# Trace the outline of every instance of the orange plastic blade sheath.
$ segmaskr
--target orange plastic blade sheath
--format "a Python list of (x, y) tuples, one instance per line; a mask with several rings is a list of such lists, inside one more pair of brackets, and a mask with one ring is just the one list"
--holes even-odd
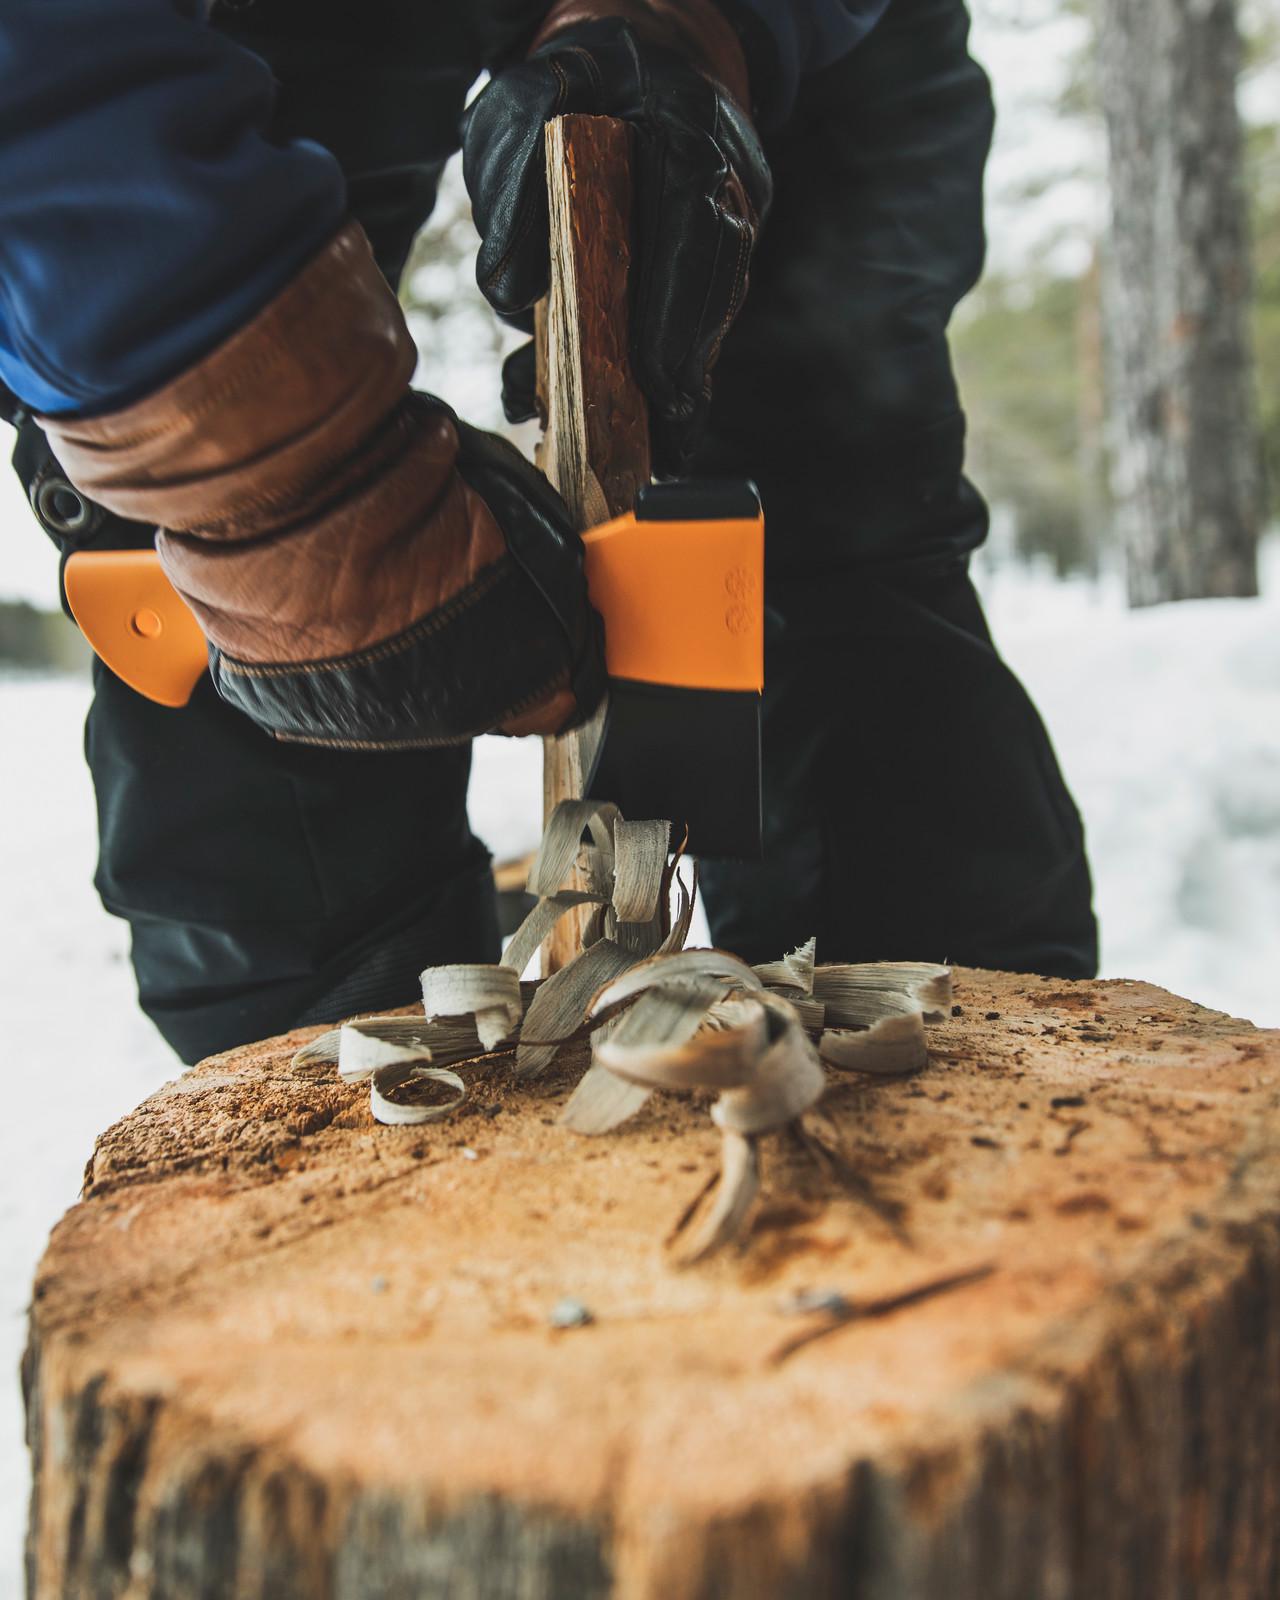
[[(607, 666), (610, 676), (678, 687), (760, 692), (763, 684), (763, 518), (639, 522), (629, 513), (585, 533), (587, 578), (592, 602), (605, 618)], [(65, 586), (72, 614), (96, 653), (116, 675), (144, 697), (171, 708), (185, 705), (207, 667), (207, 643), (193, 614), (167, 578), (154, 551), (76, 552), (65, 565)]]
[(607, 669), (611, 677), (679, 687), (760, 692), (763, 686), (763, 518), (674, 521), (644, 520), (629, 513), (584, 533), (589, 596), (605, 622)]
[(133, 690), (156, 703), (175, 708), (186, 705), (208, 665), (208, 646), (193, 613), (172, 585), (153, 550), (77, 552), (68, 559), (64, 571), (65, 590), (72, 614), (92, 648), (106, 666)]

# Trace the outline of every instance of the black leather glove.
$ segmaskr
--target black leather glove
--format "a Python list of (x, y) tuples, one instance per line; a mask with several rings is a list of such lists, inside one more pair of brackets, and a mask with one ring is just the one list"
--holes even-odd
[[(464, 172), (482, 242), (477, 263), (478, 284), (495, 309), (508, 316), (528, 310), (549, 288), (549, 253), (543, 129), (548, 119), (569, 112), (618, 116), (634, 124), (637, 134), (634, 295), (632, 353), (636, 378), (650, 399), (654, 466), (664, 476), (684, 471), (705, 423), (716, 356), (746, 294), (750, 257), (772, 193), (769, 167), (749, 116), (720, 79), (746, 90), (740, 52), (734, 70), (722, 70), (704, 42), (734, 37), (721, 17), (709, 31), (695, 28), (700, 13), (714, 11), (707, 0), (692, 0), (685, 6), (630, 4), (626, 18), (615, 16), (558, 27), (525, 61), (499, 72), (466, 113), (463, 126)], [(504, 373), (504, 402), (513, 421), (532, 415), (531, 356), (519, 351)], [(563, 5), (552, 9), (574, 19), (599, 7)]]

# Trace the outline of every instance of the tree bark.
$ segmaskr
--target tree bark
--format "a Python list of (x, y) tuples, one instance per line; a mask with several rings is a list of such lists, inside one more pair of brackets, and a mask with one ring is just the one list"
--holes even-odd
[[(961, 970), (955, 1014), (932, 1030), (929, 1070), (905, 1082), (835, 1076), (806, 1131), (768, 1139), (764, 1191), (743, 1249), (690, 1272), (673, 1268), (661, 1242), (718, 1165), (718, 1134), (701, 1103), (662, 1095), (615, 1136), (583, 1141), (554, 1124), (575, 1069), (531, 1085), (492, 1063), (456, 1118), (423, 1128), (373, 1126), (365, 1089), (290, 1063), (309, 1030), (212, 1059), (159, 1092), (97, 1141), (81, 1201), (56, 1228), (34, 1285), (25, 1377), (34, 1472), (29, 1555), (33, 1600), (1131, 1600), (1274, 1600), (1280, 1557), (1280, 1039), (1138, 983), (1079, 983)], [(585, 1326), (548, 1315), (567, 1296), (590, 1311)], [(814, 1292), (843, 1295), (847, 1315), (823, 1309)]]
[[(564, 499), (579, 530), (631, 510), (638, 490), (651, 479), (647, 404), (632, 375), (629, 347), (629, 285), (632, 197), (630, 128), (618, 119), (570, 114), (547, 124), (546, 145), (551, 254), (551, 290), (537, 318), (539, 387), (546, 428), (538, 462)], [(561, 800), (581, 798), (603, 722), (603, 710), (578, 732), (544, 742), (544, 813), (547, 818)], [(590, 908), (564, 916), (545, 944), (544, 972), (549, 976), (580, 952)]]
[(1236, 84), (1241, 55), (1235, 0), (1101, 0), (1098, 39), (1099, 80), (1108, 138), (1111, 215), (1106, 307), (1110, 370), (1112, 483), (1127, 559), (1131, 605), (1169, 600), (1257, 594), (1256, 548), (1262, 519), (1261, 454), (1256, 417), (1249, 312), (1251, 283)]

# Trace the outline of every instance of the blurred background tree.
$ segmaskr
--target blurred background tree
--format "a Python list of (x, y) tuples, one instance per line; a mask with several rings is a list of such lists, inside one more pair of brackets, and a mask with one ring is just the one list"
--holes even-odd
[(1252, 269), (1237, 88), (1243, 56), (1236, 0), (1142, 0), (1098, 0), (1096, 74), (1107, 134), (1109, 206), (1103, 301), (1107, 351), (1108, 439), (1116, 528), (1125, 551), (1130, 604), (1139, 605), (1174, 599), (1257, 595), (1257, 547), (1262, 517), (1252, 333)]
[[(1008, 32), (1075, 22), (1057, 79), (1041, 110), (1057, 120), (1069, 158), (1009, 183), (992, 171), (992, 267), (956, 320), (956, 361), (970, 424), (970, 468), (993, 503), (997, 559), (1001, 540), (1018, 556), (1049, 558), (1060, 575), (1130, 560), (1130, 594), (1135, 603), (1199, 594), (1249, 593), (1256, 585), (1252, 546), (1280, 481), (1280, 394), (1258, 376), (1280, 370), (1280, 134), (1274, 115), (1280, 24), (1270, 7), (1215, 0), (1200, 8), (1169, 0), (977, 0), (975, 49), (981, 59)], [(1033, 248), (1007, 251), (1022, 214), (1064, 218), (1039, 227)], [(1090, 218), (1062, 197), (1071, 189), (1108, 193), (1112, 200)], [(1236, 115), (1238, 89), (1249, 110), (1242, 140)]]

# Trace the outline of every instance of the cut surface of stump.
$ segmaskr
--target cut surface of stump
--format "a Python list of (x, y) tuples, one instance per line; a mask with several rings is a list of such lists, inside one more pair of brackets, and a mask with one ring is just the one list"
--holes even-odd
[(836, 1079), (804, 1129), (767, 1140), (764, 1195), (743, 1249), (694, 1270), (675, 1270), (662, 1242), (718, 1164), (718, 1136), (701, 1103), (661, 1095), (614, 1136), (585, 1141), (555, 1125), (576, 1071), (521, 1085), (497, 1061), (455, 1119), (421, 1128), (375, 1127), (363, 1088), (289, 1062), (313, 1029), (214, 1058), (163, 1089), (99, 1139), (80, 1202), (55, 1229), (35, 1284), (26, 1375), (35, 1476), (29, 1559), (35, 1596), (511, 1600), (1000, 1597), (1275, 1596), (1280, 1565), (1280, 1038), (1138, 983), (1066, 982), (960, 970), (956, 1014), (930, 1032), (931, 1066), (913, 1080)]

